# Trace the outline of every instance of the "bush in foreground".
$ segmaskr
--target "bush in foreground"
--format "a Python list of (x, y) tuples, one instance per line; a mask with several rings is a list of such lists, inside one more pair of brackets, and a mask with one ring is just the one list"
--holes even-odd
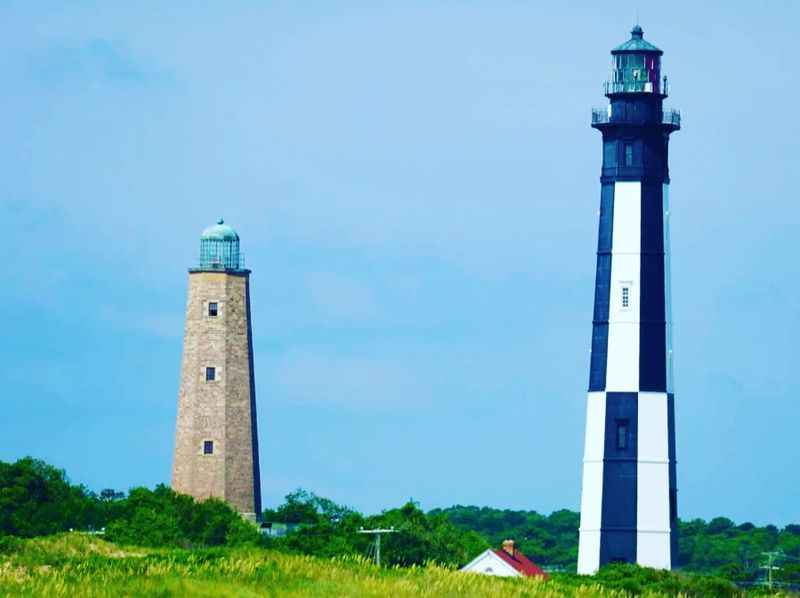
[[(592, 579), (604, 588), (623, 591), (634, 597), (654, 592), (669, 596), (732, 598), (744, 595), (743, 591), (729, 581), (719, 577), (691, 574), (685, 574), (642, 567), (630, 564), (612, 564), (602, 568)], [(561, 582), (574, 586), (585, 584), (587, 578), (583, 576), (562, 574), (557, 576)]]
[(258, 542), (260, 535), (253, 525), (245, 521), (229, 506), (221, 500), (213, 499), (197, 502), (191, 497), (179, 494), (166, 486), (160, 485), (154, 490), (135, 488), (119, 506), (114, 520), (109, 523), (106, 529), (107, 539), (124, 544), (135, 544), (154, 547), (167, 546), (179, 546), (184, 547), (232, 545)]

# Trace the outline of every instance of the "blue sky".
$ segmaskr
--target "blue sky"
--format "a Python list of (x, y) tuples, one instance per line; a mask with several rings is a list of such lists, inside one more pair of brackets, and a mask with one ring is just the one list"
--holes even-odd
[[(7, 258), (0, 262), (6, 311), (0, 357), (2, 460), (34, 455), (66, 469), (73, 480), (100, 490), (169, 481), (188, 267), (197, 259), (200, 231), (221, 215), (240, 232), (252, 283), (263, 493), (268, 506), (299, 485), (369, 512), (415, 498), (426, 508), (462, 503), (545, 511), (579, 504), (599, 196), (600, 138), (589, 126), (591, 106), (601, 106), (611, 47), (626, 40), (637, 10), (597, 3), (405, 2), (48, 3), (4, 2), (0, 7), (4, 30), (0, 196)], [(685, 518), (723, 515), (759, 523), (800, 521), (797, 342), (800, 332), (796, 254), (800, 72), (796, 55), (796, 2), (639, 3), (644, 36), (663, 48), (673, 93), (667, 104), (682, 109), (684, 128), (671, 139), (671, 192), (680, 515)]]

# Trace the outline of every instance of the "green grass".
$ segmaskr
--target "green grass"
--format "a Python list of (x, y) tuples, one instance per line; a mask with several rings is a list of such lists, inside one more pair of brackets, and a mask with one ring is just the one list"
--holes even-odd
[[(357, 596), (402, 598), (414, 596), (447, 597), (548, 598), (560, 596), (622, 598), (631, 595), (623, 589), (602, 588), (597, 581), (620, 588), (613, 575), (604, 581), (565, 575), (546, 582), (533, 579), (504, 579), (468, 574), (436, 566), (381, 569), (358, 557), (326, 559), (288, 554), (256, 548), (224, 548), (199, 550), (155, 549), (116, 546), (101, 539), (75, 533), (28, 540), (0, 538), (0, 596), (71, 596), (108, 597), (128, 596), (249, 597), (254, 596), (323, 597)], [(681, 578), (668, 573), (650, 572), (632, 582), (623, 569), (615, 573), (621, 583), (635, 584), (627, 589), (647, 598), (682, 595), (673, 589)], [(641, 586), (641, 578), (668, 592), (660, 592)]]

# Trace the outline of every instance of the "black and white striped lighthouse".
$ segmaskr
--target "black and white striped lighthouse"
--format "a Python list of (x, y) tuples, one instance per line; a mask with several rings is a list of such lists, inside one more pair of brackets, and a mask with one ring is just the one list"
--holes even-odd
[(661, 50), (645, 40), (638, 24), (632, 31), (631, 39), (612, 50), (612, 74), (604, 89), (609, 102), (605, 108), (592, 110), (592, 127), (602, 132), (603, 150), (596, 277), (583, 475), (578, 572), (589, 575), (605, 564), (618, 561), (670, 570), (677, 562), (677, 512), (673, 378), (670, 290), (668, 142), (670, 134), (680, 128), (680, 113), (662, 108), (667, 94), (667, 78), (661, 74)]

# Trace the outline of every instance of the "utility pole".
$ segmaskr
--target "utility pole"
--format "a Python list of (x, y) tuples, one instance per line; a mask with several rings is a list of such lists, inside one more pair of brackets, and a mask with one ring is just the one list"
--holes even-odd
[(775, 560), (783, 557), (782, 551), (771, 551), (762, 553), (767, 559), (767, 564), (759, 568), (767, 570), (767, 578), (766, 585), (771, 591), (773, 588), (773, 571), (782, 569), (774, 565)]
[(376, 529), (366, 530), (362, 528), (358, 529), (358, 533), (363, 534), (373, 534), (375, 537), (375, 564), (380, 567), (380, 557), (381, 539), (381, 535), (387, 533), (397, 533), (394, 527), (386, 529)]

